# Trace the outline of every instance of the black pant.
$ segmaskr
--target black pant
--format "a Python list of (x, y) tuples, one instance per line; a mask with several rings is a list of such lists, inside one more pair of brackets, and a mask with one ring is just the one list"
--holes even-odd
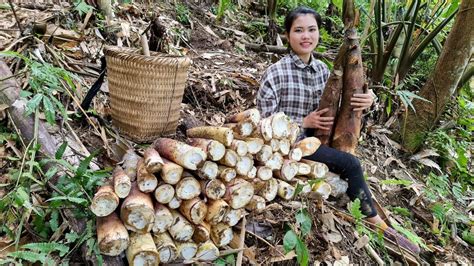
[(323, 163), (327, 165), (330, 171), (340, 175), (340, 178), (348, 182), (348, 187), (347, 194), (352, 201), (359, 197), (361, 204), (361, 212), (368, 217), (373, 217), (377, 215), (377, 212), (372, 201), (370, 191), (363, 177), (363, 172), (359, 160), (351, 154), (337, 150), (333, 148), (323, 145), (321, 145), (315, 153), (304, 158), (306, 159)]

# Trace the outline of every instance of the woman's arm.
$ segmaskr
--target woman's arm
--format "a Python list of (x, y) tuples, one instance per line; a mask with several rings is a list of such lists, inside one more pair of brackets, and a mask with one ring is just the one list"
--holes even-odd
[(257, 100), (256, 104), (258, 109), (260, 112), (262, 117), (267, 117), (271, 115), (276, 112), (279, 102), (279, 97), (275, 83), (275, 78), (278, 78), (273, 75), (269, 69), (262, 77), (261, 81), (261, 85), (257, 95)]

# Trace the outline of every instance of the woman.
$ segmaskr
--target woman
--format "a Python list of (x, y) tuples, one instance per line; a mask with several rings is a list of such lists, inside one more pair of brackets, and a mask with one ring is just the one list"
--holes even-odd
[[(311, 55), (318, 43), (321, 18), (314, 10), (304, 7), (299, 7), (288, 14), (284, 24), (290, 48), (290, 54), (268, 68), (261, 80), (261, 86), (257, 96), (257, 106), (264, 118), (276, 112), (283, 112), (299, 124), (306, 133), (315, 129), (329, 130), (334, 121), (334, 117), (321, 117), (328, 109), (317, 111), (323, 90), (330, 73), (326, 65)], [(331, 171), (338, 174), (350, 184), (347, 193), (351, 200), (360, 199), (361, 203), (361, 209), (367, 220), (383, 231), (386, 236), (414, 253), (419, 253), (419, 247), (408, 240), (386, 224), (377, 213), (372, 201), (370, 191), (363, 177), (363, 172), (359, 160), (350, 154), (322, 145), (315, 153), (305, 159), (326, 163)], [(373, 102), (372, 94), (354, 94), (351, 100), (351, 104), (355, 111), (365, 110), (371, 106)]]

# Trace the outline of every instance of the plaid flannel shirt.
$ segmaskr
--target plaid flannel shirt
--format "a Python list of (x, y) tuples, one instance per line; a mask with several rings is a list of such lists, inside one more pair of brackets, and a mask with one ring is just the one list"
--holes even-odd
[(276, 112), (283, 112), (300, 125), (301, 130), (303, 120), (309, 113), (317, 109), (327, 80), (329, 76), (330, 72), (327, 66), (321, 61), (316, 59), (312, 56), (309, 64), (307, 66), (292, 50), (290, 54), (284, 57), (276, 63), (269, 67), (262, 77), (259, 91), (257, 97), (257, 107), (263, 117), (267, 117)]

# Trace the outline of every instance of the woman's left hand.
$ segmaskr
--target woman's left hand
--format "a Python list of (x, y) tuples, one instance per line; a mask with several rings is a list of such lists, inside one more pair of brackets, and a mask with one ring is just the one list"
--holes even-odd
[(353, 110), (356, 111), (362, 111), (368, 109), (372, 105), (374, 101), (374, 97), (372, 93), (368, 92), (369, 93), (359, 94), (354, 94), (352, 98), (351, 99), (351, 106), (355, 107), (354, 108)]

